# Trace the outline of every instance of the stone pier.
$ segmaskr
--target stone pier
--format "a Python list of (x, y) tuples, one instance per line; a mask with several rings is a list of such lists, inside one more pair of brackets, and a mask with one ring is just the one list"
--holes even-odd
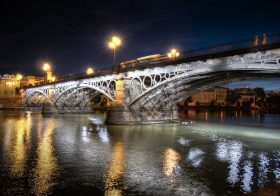
[(121, 78), (116, 81), (116, 100), (112, 107), (108, 108), (107, 112), (106, 121), (104, 121), (108, 124), (144, 124), (159, 123), (163, 123), (178, 122), (179, 119), (178, 114), (178, 108), (175, 106), (171, 107), (167, 107), (163, 109), (146, 109), (134, 107), (135, 108), (130, 108), (127, 106), (131, 99), (139, 94), (136, 87), (134, 88), (130, 88), (130, 80), (123, 78)]

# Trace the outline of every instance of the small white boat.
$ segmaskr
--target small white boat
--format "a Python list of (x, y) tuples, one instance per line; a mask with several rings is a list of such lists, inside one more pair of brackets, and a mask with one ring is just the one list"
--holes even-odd
[(88, 118), (91, 122), (92, 123), (96, 125), (103, 125), (104, 123), (104, 121), (102, 119), (98, 118), (97, 118), (92, 117)]
[(192, 125), (196, 122), (192, 121), (181, 121), (180, 123), (184, 125)]

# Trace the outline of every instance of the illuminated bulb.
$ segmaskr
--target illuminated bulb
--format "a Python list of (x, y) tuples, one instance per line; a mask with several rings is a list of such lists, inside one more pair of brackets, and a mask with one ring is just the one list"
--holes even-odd
[(86, 73), (88, 74), (86, 75), (90, 75), (94, 73), (94, 70), (92, 68), (88, 68)]
[(114, 49), (116, 46), (117, 45), (113, 42), (109, 42), (108, 46), (110, 47), (108, 48)]
[(46, 71), (50, 70), (51, 66), (49, 65), (51, 64), (45, 63), (43, 65), (43, 70)]
[(112, 36), (112, 41), (115, 45), (116, 46), (122, 45), (121, 44), (121, 39), (119, 37), (115, 36), (113, 38)]

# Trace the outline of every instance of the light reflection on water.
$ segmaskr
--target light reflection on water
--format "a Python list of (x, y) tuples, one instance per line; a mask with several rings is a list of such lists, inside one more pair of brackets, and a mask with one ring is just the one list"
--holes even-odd
[(163, 161), (163, 170), (166, 175), (170, 177), (175, 177), (179, 166), (178, 163), (180, 159), (180, 157), (179, 153), (175, 151), (175, 150), (171, 148), (168, 148), (164, 150)]
[(124, 159), (124, 151), (123, 144), (121, 143), (116, 143), (113, 148), (113, 150), (111, 160), (108, 167), (107, 173), (105, 177), (105, 195), (122, 195), (122, 190), (118, 187), (120, 187), (119, 182), (120, 184), (120, 179), (123, 175), (125, 166)]
[(55, 176), (58, 171), (57, 159), (55, 153), (54, 154), (53, 139), (53, 134), (54, 130), (58, 127), (57, 123), (59, 123), (54, 119), (49, 119), (45, 122), (44, 127), (39, 127), (38, 141), (37, 152), (37, 160), (36, 165), (34, 169), (34, 174), (33, 180), (34, 186), (33, 191), (36, 195), (40, 195), (48, 193), (49, 189), (55, 185)]
[[(99, 124), (94, 126), (89, 119), (100, 119), (99, 115), (54, 115), (44, 116), (40, 114), (13, 113), (8, 115), (0, 114), (0, 151), (3, 155), (0, 159), (0, 182), (2, 186), (2, 193), (9, 195), (20, 195), (30, 193), (37, 195), (56, 193), (73, 193), (78, 193), (82, 191), (85, 193), (112, 195), (137, 194), (161, 195), (165, 194), (186, 195), (206, 195), (239, 194), (253, 191), (280, 182), (280, 133), (276, 129), (280, 124), (275, 121), (276, 116), (266, 117), (265, 122), (259, 117), (248, 117), (243, 121), (238, 118), (238, 123), (234, 126), (235, 114), (230, 117), (227, 113), (213, 114), (209, 112), (197, 115), (203, 118), (203, 123), (199, 117), (196, 123), (190, 126), (173, 124), (161, 125), (108, 126)], [(266, 122), (274, 121), (273, 125), (267, 125)], [(195, 114), (192, 110), (189, 114), (194, 118)]]

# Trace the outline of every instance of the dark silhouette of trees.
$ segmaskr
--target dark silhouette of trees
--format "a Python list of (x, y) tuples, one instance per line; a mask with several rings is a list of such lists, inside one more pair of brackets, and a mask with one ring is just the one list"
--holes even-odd
[(227, 98), (227, 102), (231, 103), (232, 104), (236, 103), (239, 98), (241, 97), (240, 94), (235, 91), (231, 91), (230, 93), (229, 91)]

